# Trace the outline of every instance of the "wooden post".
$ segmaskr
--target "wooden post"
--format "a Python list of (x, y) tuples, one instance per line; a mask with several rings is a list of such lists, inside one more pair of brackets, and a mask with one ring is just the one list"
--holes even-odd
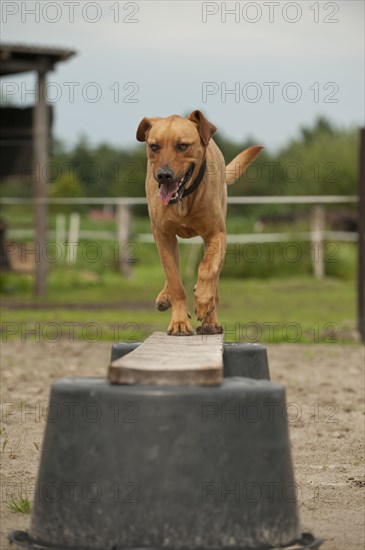
[(9, 259), (7, 247), (5, 241), (5, 237), (7, 226), (7, 225), (4, 221), (0, 219), (0, 271), (7, 271), (11, 269), (11, 265)]
[(312, 245), (311, 250), (313, 274), (316, 279), (322, 279), (325, 274), (324, 254), (323, 237), (323, 233), (325, 226), (325, 212), (322, 206), (317, 205), (312, 208), (311, 215), (311, 225)]
[(80, 213), (76, 212), (72, 212), (70, 216), (70, 222), (68, 236), (68, 242), (67, 259), (68, 263), (76, 263), (77, 258), (79, 239)]
[(48, 162), (49, 148), (49, 109), (45, 97), (44, 91), (46, 83), (46, 70), (38, 71), (37, 96), (37, 100), (34, 109), (33, 130), (34, 128), (34, 148), (35, 178), (34, 187), (35, 209), (35, 229), (36, 251), (36, 269), (35, 292), (36, 296), (41, 296), (45, 294), (47, 290), (47, 280), (48, 266), (46, 250), (48, 227), (48, 211), (47, 196), (48, 196), (46, 168)]
[(116, 215), (118, 246), (119, 267), (122, 274), (127, 277), (131, 277), (132, 273), (132, 267), (129, 258), (130, 233), (131, 221), (131, 214), (129, 205), (118, 204), (116, 214)]
[(358, 321), (357, 326), (360, 337), (363, 342), (365, 342), (365, 128), (362, 128), (360, 132), (360, 158), (359, 175), (358, 192), (359, 196), (358, 207), (358, 284), (358, 302), (357, 306), (358, 314)]
[(59, 246), (61, 250), (61, 261), (63, 262), (65, 254), (66, 236), (66, 218), (64, 214), (60, 213), (56, 215), (56, 224), (55, 239), (57, 246)]

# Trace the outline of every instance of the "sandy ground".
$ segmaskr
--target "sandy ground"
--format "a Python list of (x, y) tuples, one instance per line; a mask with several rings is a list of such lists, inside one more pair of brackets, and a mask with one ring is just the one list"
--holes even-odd
[[(271, 345), (268, 349), (272, 381), (279, 381), (286, 385), (292, 451), (296, 480), (299, 487), (299, 510), (303, 529), (325, 539), (323, 550), (355, 550), (364, 548), (364, 409), (363, 405), (365, 356), (363, 347), (333, 345)], [(28, 529), (30, 515), (10, 511), (8, 505), (13, 495), (16, 499), (22, 496), (31, 498), (37, 472), (45, 423), (43, 415), (49, 395), (49, 386), (54, 380), (66, 376), (104, 376), (110, 350), (109, 343), (60, 342), (56, 344), (9, 342), (2, 345), (2, 389), (1, 456), (2, 462), (1, 535), (0, 550), (11, 548), (7, 541), (7, 532), (16, 529)]]

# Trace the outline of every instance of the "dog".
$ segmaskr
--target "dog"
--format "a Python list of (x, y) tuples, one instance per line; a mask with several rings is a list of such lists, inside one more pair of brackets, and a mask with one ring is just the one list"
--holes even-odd
[(173, 313), (166, 333), (176, 336), (186, 336), (194, 334), (190, 320), (185, 291), (180, 277), (178, 244), (176, 236), (190, 238), (198, 235), (202, 237), (205, 247), (204, 256), (199, 266), (197, 282), (194, 288), (195, 312), (200, 325), (197, 329), (197, 334), (220, 334), (224, 331), (218, 321), (219, 277), (226, 251), (226, 233), (227, 185), (234, 183), (263, 148), (255, 145), (240, 153), (226, 166), (222, 153), (212, 138), (217, 129), (198, 109), (185, 118), (175, 114), (167, 117), (143, 118), (138, 127), (136, 137), (139, 142), (146, 142), (147, 158), (146, 192), (149, 216), (152, 230), (166, 278), (165, 285), (156, 298), (157, 310), (164, 311), (171, 307)]

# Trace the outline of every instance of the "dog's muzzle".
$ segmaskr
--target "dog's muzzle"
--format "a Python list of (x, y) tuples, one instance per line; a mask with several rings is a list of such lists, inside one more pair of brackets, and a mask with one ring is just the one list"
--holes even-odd
[(166, 168), (160, 169), (157, 175), (157, 179), (159, 187), (158, 195), (165, 206), (169, 204), (170, 201), (176, 199), (181, 200), (185, 185), (187, 184), (193, 174), (195, 165), (192, 163), (184, 174), (180, 177), (174, 180), (172, 178), (172, 171)]

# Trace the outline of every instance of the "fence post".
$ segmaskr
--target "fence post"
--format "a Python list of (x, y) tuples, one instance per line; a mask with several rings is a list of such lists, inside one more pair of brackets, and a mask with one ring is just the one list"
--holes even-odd
[(313, 274), (316, 279), (322, 279), (325, 274), (324, 254), (323, 237), (323, 233), (325, 226), (325, 211), (322, 206), (316, 205), (311, 209), (311, 250)]
[(117, 231), (118, 245), (118, 253), (119, 267), (120, 271), (123, 275), (127, 277), (131, 277), (132, 273), (132, 269), (131, 264), (128, 260), (128, 256), (127, 251), (130, 239), (131, 217), (131, 213), (129, 205), (118, 204), (116, 214)]
[(77, 261), (77, 257), (79, 237), (80, 215), (77, 211), (70, 214), (70, 223), (68, 237), (68, 250), (67, 259), (68, 263), (74, 263)]
[(365, 342), (365, 128), (360, 129), (360, 158), (358, 191), (359, 195), (358, 208), (358, 286), (358, 301), (357, 314), (358, 320), (357, 327), (362, 341)]
[(57, 246), (59, 246), (61, 250), (61, 261), (64, 261), (66, 242), (66, 218), (64, 214), (60, 213), (56, 215), (56, 224), (55, 239)]
[(47, 201), (48, 193), (46, 168), (49, 158), (49, 152), (50, 110), (46, 100), (45, 88), (46, 86), (46, 70), (42, 70), (38, 71), (37, 94), (37, 98), (33, 113), (33, 126), (34, 146), (33, 153), (34, 165), (39, 167), (39, 176), (35, 178), (33, 185), (35, 212), (35, 238), (36, 250), (39, 250), (39, 256), (36, 260), (35, 293), (38, 297), (46, 294), (47, 290), (48, 261), (46, 254), (46, 248), (48, 236), (48, 205)]

